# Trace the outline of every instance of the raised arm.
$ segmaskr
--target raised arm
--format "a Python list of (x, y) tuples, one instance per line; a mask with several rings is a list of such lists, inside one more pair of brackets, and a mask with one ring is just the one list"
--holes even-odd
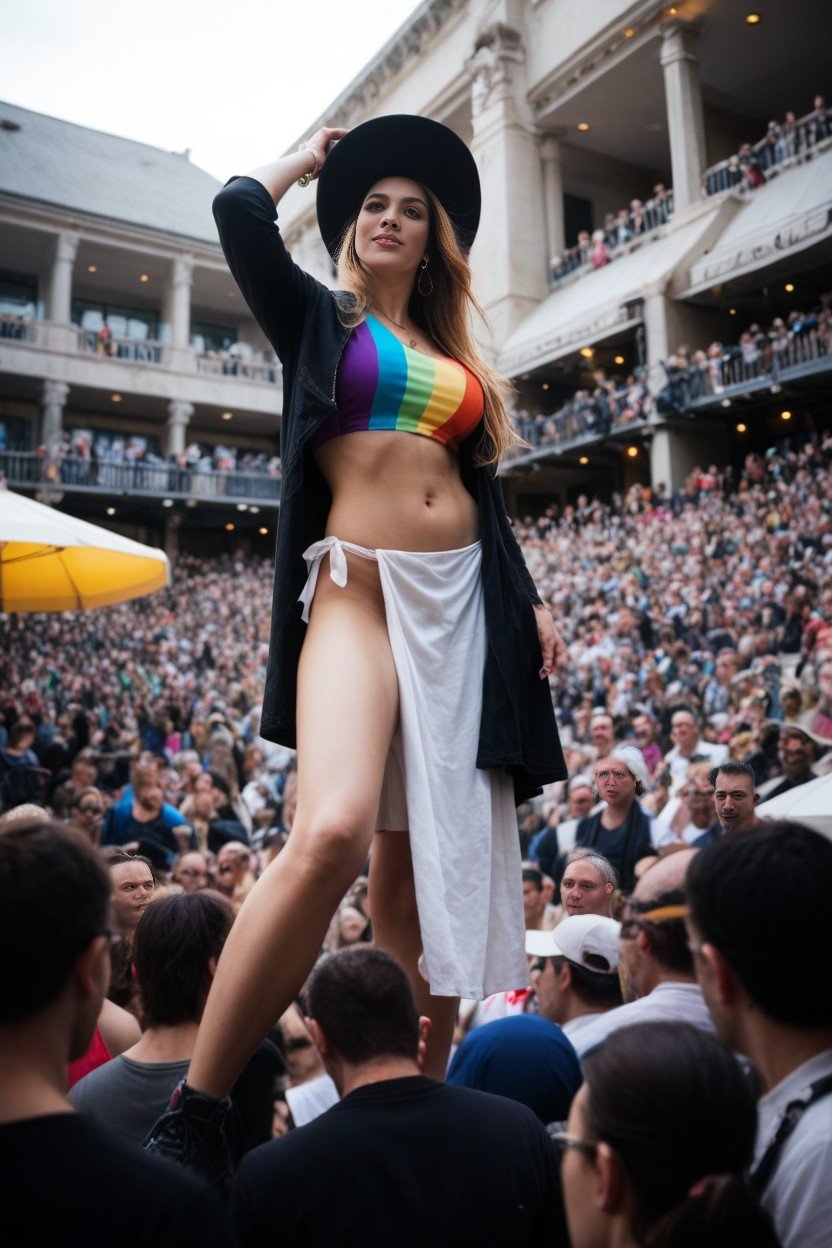
[(297, 266), (286, 249), (276, 224), (276, 205), (291, 185), (303, 175), (317, 176), (332, 145), (345, 131), (326, 128), (318, 131), (302, 150), (254, 170), (250, 174), (232, 178), (214, 199), (213, 210), (223, 250), (230, 269), (252, 313), (282, 360), (287, 356), (301, 331), (309, 301), (321, 284)]

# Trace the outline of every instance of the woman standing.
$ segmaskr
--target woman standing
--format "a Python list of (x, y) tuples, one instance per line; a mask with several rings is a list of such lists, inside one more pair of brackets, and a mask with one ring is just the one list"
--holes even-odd
[[(215, 215), (230, 270), (283, 364), (282, 484), (270, 655), (261, 725), (262, 736), (298, 749), (297, 810), (288, 844), (248, 896), (223, 953), (184, 1090), (150, 1138), (149, 1147), (209, 1169), (211, 1129), (221, 1118), (228, 1090), (251, 1051), (296, 994), (314, 963), (332, 914), (371, 851), (370, 909), (376, 943), (393, 953), (409, 971), (421, 1011), (433, 1020), (426, 1073), (443, 1077), (459, 995), (478, 997), (525, 982), (519, 848), (514, 805), (565, 773), (547, 684), (562, 647), (512, 534), (495, 474), (499, 455), (513, 439), (498, 377), (478, 355), (468, 320), (473, 301), (467, 255), (480, 219), (479, 180), (471, 153), (450, 129), (422, 117), (394, 116), (369, 121), (352, 131), (322, 128), (296, 153), (230, 182), (215, 199)], [(319, 177), (318, 224), (338, 268), (340, 290), (332, 292), (293, 263), (275, 227), (275, 206), (293, 183)]]

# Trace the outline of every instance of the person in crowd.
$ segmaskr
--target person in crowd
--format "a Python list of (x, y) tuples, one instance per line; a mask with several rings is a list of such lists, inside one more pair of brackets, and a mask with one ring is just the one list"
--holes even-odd
[(138, 1020), (130, 1013), (105, 997), (87, 1052), (70, 1064), (67, 1073), (67, 1090), (93, 1070), (110, 1061), (137, 1042), (141, 1034)]
[(595, 754), (595, 760), (607, 757), (615, 747), (615, 724), (612, 715), (603, 710), (594, 710), (590, 719), (589, 734)]
[(239, 909), (255, 884), (254, 865), (251, 851), (247, 845), (237, 840), (225, 843), (217, 854), (214, 872), (214, 885), (220, 892), (231, 900), (235, 910)]
[(173, 863), (171, 871), (171, 881), (180, 887), (184, 893), (194, 893), (212, 886), (211, 867), (209, 859), (203, 852), (193, 850), (180, 855)]
[(760, 801), (767, 801), (817, 778), (819, 773), (815, 771), (812, 764), (824, 748), (809, 730), (798, 725), (784, 723), (780, 731), (778, 742), (778, 756), (781, 772), (770, 779), (760, 786)]
[(663, 764), (663, 755), (658, 739), (659, 732), (658, 725), (654, 717), (646, 711), (639, 711), (631, 720), (632, 733), (636, 747), (641, 751), (651, 782), (655, 780)]
[(689, 766), (686, 778), (674, 796), (670, 797), (662, 812), (662, 820), (670, 831), (671, 839), (662, 845), (663, 849), (673, 844), (696, 845), (701, 838), (720, 834), (714, 806), (713, 769), (707, 761), (693, 763)]
[(65, 817), (79, 795), (88, 788), (95, 787), (98, 779), (98, 766), (92, 749), (83, 749), (71, 760), (69, 776), (55, 788), (51, 798), (51, 803), (57, 817)]
[(818, 738), (824, 739), (828, 743), (828, 747), (832, 749), (832, 654), (830, 654), (819, 663), (817, 670), (818, 698), (816, 705), (802, 714), (798, 720), (801, 726), (806, 728)]
[[(167, 1105), (176, 1083), (186, 1074), (204, 1005), (219, 956), (234, 920), (234, 909), (223, 898), (205, 892), (167, 897), (157, 902), (142, 918), (135, 931), (133, 955), (143, 1031), (132, 1046), (76, 1083), (70, 1094), (70, 1103), (81, 1113), (125, 1139), (139, 1145)], [(225, 1125), (233, 1163), (237, 1164), (245, 1151), (271, 1138), (275, 1078), (284, 1068), (275, 1045), (266, 1039), (235, 1085), (233, 1104)]]
[(103, 823), (107, 812), (107, 804), (103, 795), (96, 787), (84, 787), (70, 798), (67, 809), (68, 821), (83, 832), (93, 846), (98, 847), (101, 843)]
[(112, 913), (115, 932), (123, 936), (130, 936), (135, 930), (141, 917), (154, 899), (158, 882), (157, 874), (150, 859), (141, 855), (114, 850), (107, 855), (112, 887)]
[[(309, 1030), (342, 1099), (338, 1104), (310, 1123), (250, 1153), (242, 1163), (232, 1191), (232, 1219), (241, 1248), (280, 1240), (285, 1245), (356, 1244), (366, 1240), (408, 1246), (469, 1241), (543, 1245), (550, 1242), (558, 1208), (552, 1152), (544, 1127), (530, 1110), (508, 1099), (432, 1081), (421, 1074), (428, 1019), (421, 1022), (406, 974), (393, 958), (381, 950), (361, 946), (327, 955), (314, 969), (305, 994)], [(298, 1174), (325, 1177), (326, 1200), (317, 1183), (298, 1183)]]
[(551, 877), (555, 875), (558, 858), (574, 847), (575, 835), (579, 822), (589, 814), (596, 802), (591, 776), (579, 772), (570, 779), (567, 786), (567, 800), (566, 819), (559, 822), (555, 811), (553, 820), (535, 838), (529, 848), (530, 857), (534, 858), (543, 873)]
[(526, 953), (532, 958), (531, 977), (539, 1013), (543, 1018), (559, 1025), (574, 1047), (578, 1047), (580, 1034), (602, 1014), (623, 1004), (618, 973), (620, 924), (609, 918), (592, 914), (583, 914), (565, 919), (556, 932), (526, 932)]
[[(700, 850), (688, 874), (689, 935), (699, 982), (719, 1033), (729, 1046), (750, 1059), (761, 1077), (762, 1088), (750, 1182), (773, 1217), (783, 1248), (826, 1248), (832, 1223), (832, 990), (825, 966), (829, 943), (829, 899), (832, 892), (832, 843), (799, 824), (780, 822), (737, 833)], [(776, 964), (781, 973), (772, 973), (773, 932), (776, 936)]]
[(547, 902), (544, 890), (544, 878), (542, 872), (531, 864), (526, 864), (522, 870), (522, 883), (524, 914), (524, 922), (526, 930), (538, 930), (552, 925), (553, 915), (547, 912)]
[(649, 777), (641, 754), (635, 746), (618, 745), (608, 757), (602, 757), (595, 765), (595, 794), (605, 805), (601, 810), (582, 819), (576, 828), (575, 843), (577, 847), (594, 849), (608, 859), (617, 873), (622, 890), (627, 893), (633, 889), (636, 862), (653, 853), (653, 846), (666, 837), (666, 829), (643, 811), (638, 800), (649, 786)]
[(685, 928), (685, 879), (690, 863), (699, 851), (689, 850), (679, 851), (656, 862), (642, 875), (626, 905), (621, 924), (619, 955), (619, 973), (625, 1004), (603, 1015), (585, 1028), (574, 1041), (580, 1058), (601, 1044), (615, 1031), (631, 1024), (660, 1020), (688, 1021), (706, 1030), (713, 1030), (713, 1025), (698, 984)]
[(192, 843), (192, 830), (179, 813), (175, 811), (176, 824), (166, 812), (163, 789), (153, 778), (137, 775), (134, 781), (134, 793), (129, 805), (122, 804), (112, 807), (107, 813), (102, 834), (103, 845), (136, 846), (156, 863), (161, 870), (168, 870), (177, 855)]
[(29, 802), (35, 802), (40, 799), (43, 787), (43, 777), (38, 775), (39, 759), (33, 748), (36, 740), (36, 725), (32, 719), (22, 716), (8, 729), (6, 744), (0, 750), (0, 807), (6, 809)]
[(88, 1248), (140, 1248), (196, 1242), (208, 1248), (231, 1244), (225, 1215), (215, 1195), (194, 1177), (147, 1156), (73, 1111), (66, 1097), (66, 1066), (86, 1053), (101, 1012), (109, 977), (108, 915), (111, 883), (99, 857), (81, 834), (56, 823), (12, 827), (0, 836), (0, 1060), (4, 1074), (0, 1094), (0, 1167), (3, 1187), (2, 1240), (19, 1248), (57, 1243)]
[[(753, 767), (746, 762), (729, 760), (711, 772), (711, 782), (713, 786), (713, 801), (721, 834), (737, 832), (763, 827), (763, 822), (755, 812), (760, 799)], [(716, 837), (709, 832), (702, 835), (694, 844), (701, 848)]]
[(347, 948), (366, 939), (370, 925), (368, 918), (356, 907), (351, 905), (345, 905), (340, 908), (337, 917), (337, 927), (336, 948)]
[(696, 761), (710, 762), (712, 767), (718, 765), (728, 758), (728, 750), (726, 746), (706, 741), (702, 736), (700, 723), (693, 710), (687, 706), (678, 706), (673, 710), (671, 720), (671, 735), (674, 745), (665, 756), (665, 763), (669, 767), (673, 781), (674, 788), (679, 788), (686, 778), (689, 766)]
[(703, 692), (702, 699), (703, 714), (708, 718), (715, 714), (727, 713), (731, 704), (732, 683), (739, 671), (736, 651), (727, 647), (717, 654), (714, 665), (714, 671)]
[(564, 920), (569, 917), (585, 915), (595, 915), (610, 917), (618, 880), (616, 871), (609, 859), (594, 849), (578, 846), (566, 855), (560, 884), (561, 916)]
[(465, 1037), (452, 1058), (447, 1076), (447, 1084), (474, 1089), (509, 1098), (531, 1109), (544, 1125), (563, 1121), (581, 1081), (580, 1067), (573, 1047), (562, 1029), (547, 1019), (533, 1014), (525, 1013), (494, 1020), (489, 1025), (477, 1028)]
[(566, 1130), (553, 1137), (562, 1152), (561, 1176), (571, 1248), (606, 1248), (634, 1244), (649, 1248), (685, 1248), (702, 1245), (711, 1248), (779, 1248), (779, 1241), (764, 1210), (748, 1188), (744, 1174), (753, 1150), (755, 1123), (753, 1088), (732, 1053), (715, 1037), (684, 1023), (653, 1022), (621, 1029), (584, 1061), (584, 1083), (572, 1104)]

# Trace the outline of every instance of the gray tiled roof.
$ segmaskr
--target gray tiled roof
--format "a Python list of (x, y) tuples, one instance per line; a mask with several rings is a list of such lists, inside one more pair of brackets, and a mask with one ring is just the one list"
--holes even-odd
[[(212, 199), (221, 184), (182, 155), (44, 115), (0, 101), (0, 191), (128, 223), (138, 224), (193, 239), (215, 243), (219, 242), (211, 211)], [(4, 122), (20, 127), (11, 129)]]

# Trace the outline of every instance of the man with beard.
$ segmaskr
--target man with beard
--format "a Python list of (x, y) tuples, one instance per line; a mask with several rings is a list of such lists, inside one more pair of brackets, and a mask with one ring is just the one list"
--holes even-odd
[(713, 1024), (697, 981), (685, 925), (685, 876), (696, 850), (681, 850), (657, 862), (643, 874), (627, 904), (621, 926), (619, 950), (619, 973), (625, 1004), (600, 1016), (592, 1025), (588, 1025), (573, 1042), (581, 1059), (598, 1046), (615, 1030), (636, 1023), (665, 1020), (689, 1022), (705, 1030), (713, 1030)]

